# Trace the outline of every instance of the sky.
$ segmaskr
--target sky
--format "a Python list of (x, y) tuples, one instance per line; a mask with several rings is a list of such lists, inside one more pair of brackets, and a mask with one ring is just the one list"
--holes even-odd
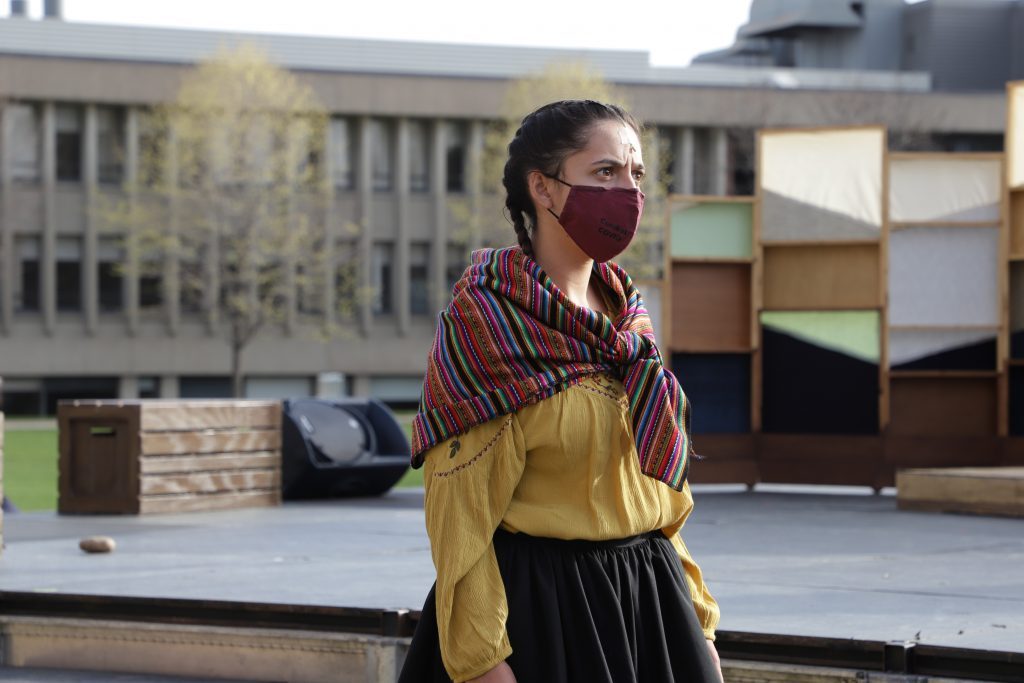
[[(737, 28), (748, 19), (750, 0), (648, 0), (642, 3), (619, 0), (559, 0), (503, 2), (480, 0), (63, 0), (64, 19), (71, 21), (327, 36), (484, 44), (648, 51), (654, 66), (686, 66), (696, 54), (732, 45)], [(43, 0), (29, 0), (29, 16), (41, 16)]]

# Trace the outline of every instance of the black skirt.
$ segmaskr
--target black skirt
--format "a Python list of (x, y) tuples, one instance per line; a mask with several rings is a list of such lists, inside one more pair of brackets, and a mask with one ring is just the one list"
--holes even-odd
[[(626, 539), (607, 541), (559, 540), (498, 531), (494, 537), (495, 551), (509, 606), (506, 628), (513, 652), (507, 661), (520, 683), (717, 683), (719, 679), (692, 604), (680, 560), (669, 540), (659, 530)], [(435, 608), (434, 587), (428, 595), (398, 683), (452, 683), (441, 660)]]

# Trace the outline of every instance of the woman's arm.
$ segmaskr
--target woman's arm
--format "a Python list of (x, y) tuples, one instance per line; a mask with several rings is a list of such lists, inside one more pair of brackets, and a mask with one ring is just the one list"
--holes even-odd
[(492, 537), (506, 511), (525, 464), (525, 444), (516, 416), (512, 414), (491, 420), (458, 437), (440, 443), (426, 454), (424, 476), (426, 524), (437, 574), (435, 593), (441, 653), (447, 671), (456, 683), (473, 679), (487, 673), (503, 662), (512, 652), (505, 629), (507, 610), (503, 584), (492, 544)]

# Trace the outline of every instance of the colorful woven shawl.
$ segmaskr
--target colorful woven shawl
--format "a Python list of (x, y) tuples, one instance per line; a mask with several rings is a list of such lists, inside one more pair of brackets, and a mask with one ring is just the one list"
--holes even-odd
[(690, 403), (673, 375), (664, 369), (649, 317), (639, 293), (626, 272), (614, 263), (594, 264), (595, 272), (610, 289), (618, 313), (614, 320), (598, 312), (573, 304), (534, 261), (516, 247), (474, 251), (471, 265), (453, 288), (453, 301), (440, 313), (437, 333), (430, 353), (418, 415), (414, 418), (412, 432), (413, 467), (421, 466), (425, 450), (473, 427), (547, 397), (582, 380), (587, 375), (611, 371), (623, 381), (628, 396), (641, 471), (680, 491), (686, 478), (692, 447), (690, 436)]

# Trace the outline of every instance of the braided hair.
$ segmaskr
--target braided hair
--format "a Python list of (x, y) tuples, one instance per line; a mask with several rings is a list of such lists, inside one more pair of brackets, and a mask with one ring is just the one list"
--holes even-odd
[(508, 158), (505, 164), (502, 182), (506, 191), (505, 206), (516, 233), (519, 245), (528, 256), (533, 256), (531, 236), (537, 224), (536, 210), (528, 190), (527, 175), (535, 170), (550, 176), (557, 176), (565, 159), (586, 146), (591, 126), (602, 121), (618, 121), (630, 127), (640, 136), (640, 126), (632, 116), (619, 106), (590, 100), (562, 100), (545, 105), (526, 116), (508, 146)]

